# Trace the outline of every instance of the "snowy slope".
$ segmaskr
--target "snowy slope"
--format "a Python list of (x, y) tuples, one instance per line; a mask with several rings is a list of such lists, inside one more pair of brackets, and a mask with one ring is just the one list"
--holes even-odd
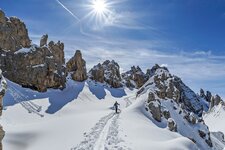
[[(6, 135), (3, 141), (4, 150), (47, 150), (52, 149), (57, 150), (76, 149), (76, 150), (84, 148), (85, 149), (134, 149), (149, 150), (149, 148), (158, 149), (196, 149), (195, 144), (190, 140), (176, 133), (172, 132), (165, 128), (155, 125), (154, 121), (149, 118), (143, 110), (144, 101), (139, 99), (138, 101), (133, 94), (136, 91), (130, 91), (127, 89), (111, 89), (104, 85), (89, 81), (80, 83), (69, 80), (66, 89), (62, 91), (58, 90), (50, 90), (43, 94), (41, 94), (31, 90), (22, 88), (14, 83), (9, 82), (9, 88), (13, 87), (27, 99), (38, 105), (42, 106), (42, 110), (39, 112), (45, 117), (41, 117), (32, 113), (30, 113), (19, 104), (17, 104), (11, 99), (13, 98), (8, 91), (7, 95), (4, 100), (6, 108), (0, 121), (6, 131)], [(116, 100), (120, 103), (120, 107), (122, 111), (120, 114), (115, 114), (111, 107)]]
[(171, 132), (167, 129), (165, 125), (161, 124), (157, 124), (157, 122), (149, 116), (144, 109), (145, 99), (139, 99), (134, 102), (130, 107), (125, 110), (123, 114), (121, 114), (121, 127), (126, 134), (129, 139), (130, 143), (130, 146), (134, 149), (146, 150), (150, 149), (165, 150), (169, 150), (180, 149), (184, 150), (186, 149), (190, 149), (194, 150), (197, 149), (196, 145), (190, 140), (189, 139), (184, 137), (177, 133)]
[(218, 106), (214, 106), (210, 111), (203, 116), (204, 118), (205, 123), (209, 126), (210, 131), (215, 132), (221, 131), (222, 132), (225, 134), (225, 107), (223, 105), (219, 104)]

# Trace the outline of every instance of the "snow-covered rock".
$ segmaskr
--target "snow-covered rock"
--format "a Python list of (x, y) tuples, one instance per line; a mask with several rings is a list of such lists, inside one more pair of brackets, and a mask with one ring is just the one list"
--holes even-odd
[(103, 83), (105, 82), (106, 83), (110, 85), (111, 87), (116, 88), (122, 87), (122, 81), (120, 73), (120, 68), (118, 64), (113, 60), (111, 61), (107, 60), (100, 64), (100, 63), (92, 68), (89, 72), (88, 74), (89, 78), (98, 82)]
[(132, 69), (124, 73), (121, 74), (123, 75), (121, 75), (124, 81), (126, 86), (130, 88), (139, 88), (143, 86), (148, 79), (148, 76), (144, 73), (142, 71), (140, 67), (138, 66), (136, 67), (134, 66), (130, 68)]
[[(176, 131), (183, 136), (188, 138), (194, 142), (195, 142), (199, 149), (210, 149), (213, 147), (212, 142), (208, 128), (204, 123), (205, 122), (200, 121), (204, 105), (199, 99), (199, 96), (194, 93), (190, 88), (183, 83), (181, 79), (177, 77), (170, 74), (167, 68), (156, 65), (151, 70), (151, 76), (147, 82), (140, 89), (137, 93), (137, 101), (142, 99), (145, 100), (144, 106), (147, 111), (153, 119), (157, 121), (161, 121), (161, 123), (155, 122), (155, 124), (162, 127), (167, 125), (170, 131)], [(152, 111), (153, 106), (160, 109), (158, 112), (161, 114), (157, 114), (158, 118), (155, 117), (156, 113)]]
[[(65, 86), (66, 78), (66, 74), (64, 52), (64, 44), (59, 41), (55, 43), (51, 40), (47, 45), (47, 36), (44, 36), (41, 40), (41, 47), (36, 45), (32, 44), (28, 36), (28, 32), (24, 23), (19, 19), (15, 17), (11, 17), (9, 18), (5, 17), (4, 12), (0, 9), (0, 34), (0, 67), (3, 71), (4, 76), (10, 80), (19, 84), (25, 87), (27, 87), (43, 92), (47, 90), (47, 88), (62, 88)], [(4, 20), (5, 18), (5, 22), (1, 22)]]

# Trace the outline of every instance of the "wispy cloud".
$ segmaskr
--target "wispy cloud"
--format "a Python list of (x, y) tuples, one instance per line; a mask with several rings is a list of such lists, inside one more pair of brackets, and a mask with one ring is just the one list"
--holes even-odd
[(106, 19), (103, 25), (106, 27), (114, 27), (128, 29), (134, 29), (136, 30), (147, 29), (148, 27), (144, 25), (139, 23), (138, 20), (139, 17), (141, 16), (136, 13), (130, 12), (129, 11), (119, 12), (114, 11), (114, 12), (111, 13)]

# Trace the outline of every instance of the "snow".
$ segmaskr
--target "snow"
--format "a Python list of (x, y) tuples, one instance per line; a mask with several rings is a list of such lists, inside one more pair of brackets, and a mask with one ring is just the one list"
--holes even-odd
[(225, 107), (223, 105), (219, 104), (218, 106), (214, 106), (210, 111), (203, 116), (205, 122), (209, 127), (210, 131), (215, 132), (221, 131), (222, 132), (225, 134), (225, 118), (224, 120), (225, 116)]
[(32, 66), (32, 68), (44, 67), (46, 65), (44, 64), (40, 64)]
[[(19, 150), (45, 150), (52, 149), (56, 150), (73, 149), (80, 149), (85, 148), (85, 150), (92, 149), (116, 149), (120, 149), (127, 150), (134, 149), (149, 150), (149, 146), (153, 149), (197, 149), (194, 143), (188, 139), (177, 133), (169, 131), (166, 127), (164, 128), (157, 126), (154, 121), (147, 116), (143, 106), (145, 101), (141, 100), (137, 100), (134, 94), (135, 92), (128, 89), (112, 89), (102, 84), (96, 83), (92, 81), (80, 82), (76, 82), (68, 79), (67, 88), (62, 91), (50, 89), (45, 93), (40, 93), (27, 89), (21, 87), (9, 81), (9, 88), (14, 88), (22, 94), (25, 101), (30, 101), (39, 106), (42, 106), (42, 111), (43, 117), (30, 113), (15, 101), (12, 100), (13, 98), (8, 90), (4, 101), (5, 108), (3, 112), (3, 116), (0, 121), (6, 133), (3, 142), (4, 150), (10, 150), (14, 149)], [(114, 114), (112, 107), (115, 101), (120, 102), (120, 109), (123, 111), (119, 114)], [(98, 93), (105, 93), (101, 95), (101, 100), (99, 97)]]
[(120, 125), (126, 136), (126, 137), (130, 142), (130, 147), (132, 147), (132, 149), (136, 149), (147, 150), (151, 147), (151, 149), (163, 150), (174, 149), (197, 149), (197, 148), (193, 143), (193, 142), (177, 133), (171, 132), (165, 128), (156, 126), (155, 122), (150, 119), (150, 118), (143, 107), (145, 99), (139, 101), (135, 101), (128, 109), (124, 110), (122, 114), (121, 115), (121, 120)]
[(30, 48), (22, 48), (15, 52), (15, 54), (24, 53), (24, 54), (29, 53), (30, 53), (36, 50), (37, 46), (38, 45), (33, 44), (33, 46), (32, 44)]

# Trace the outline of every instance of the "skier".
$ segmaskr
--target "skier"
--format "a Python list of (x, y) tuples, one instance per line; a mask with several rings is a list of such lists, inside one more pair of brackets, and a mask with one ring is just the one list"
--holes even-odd
[(2, 115), (2, 111), (3, 107), (2, 104), (3, 102), (2, 101), (5, 94), (7, 88), (7, 84), (5, 79), (2, 74), (2, 70), (0, 68), (0, 117)]
[(117, 114), (118, 112), (118, 107), (120, 104), (116, 101), (114, 104), (115, 110)]

